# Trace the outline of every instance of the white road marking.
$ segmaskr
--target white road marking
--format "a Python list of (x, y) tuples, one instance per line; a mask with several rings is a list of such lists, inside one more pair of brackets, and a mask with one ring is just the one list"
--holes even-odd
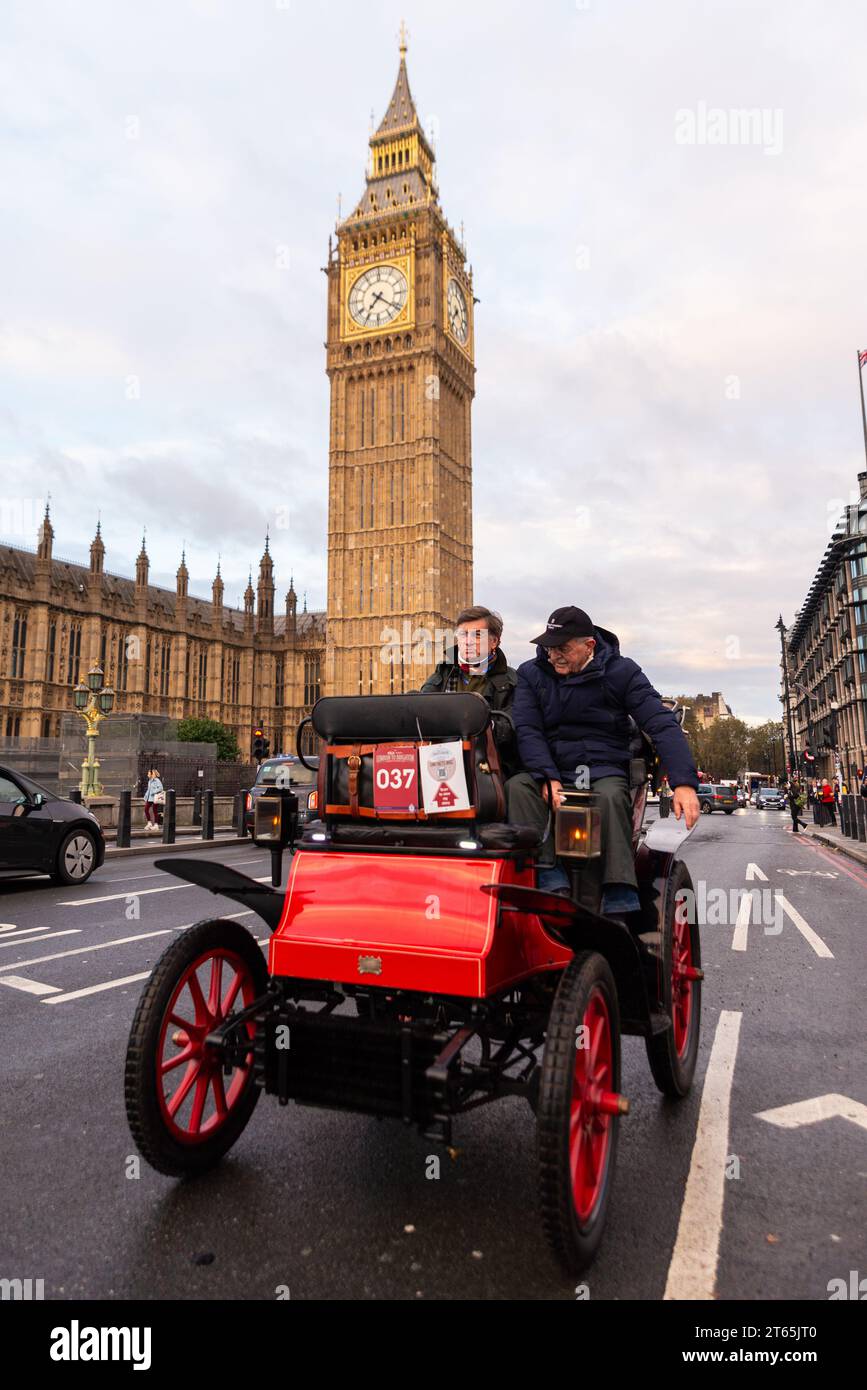
[(793, 1129), (841, 1116), (867, 1131), (867, 1105), (840, 1094), (830, 1093), (815, 1098), (756, 1113), (756, 1117), (782, 1128)]
[(834, 959), (833, 954), (824, 941), (813, 930), (804, 919), (782, 894), (778, 894), (778, 900), (795, 925), (818, 956), (829, 959)]
[(66, 1002), (146, 979), (150, 976), (151, 970), (65, 993), (58, 993), (40, 1002), (54, 1004), (62, 1002)]
[[(60, 901), (54, 906), (66, 906), (79, 907), (87, 905), (138, 897), (171, 891), (177, 891), (201, 886), (182, 882), (181, 884), (167, 886), (113, 894), (92, 898)], [(250, 882), (270, 884), (272, 876), (268, 875), (251, 879)]]
[(8, 976), (0, 980), (0, 984), (31, 994), (38, 995), (53, 994), (59, 992), (59, 987), (48, 985), (26, 978), (18, 976)]
[(168, 928), (126, 937), (107, 942), (101, 942), (71, 950), (39, 957), (23, 961), (15, 962), (10, 965), (0, 965), (0, 971), (13, 970), (22, 966), (29, 966), (35, 963), (42, 963), (109, 948), (113, 946), (146, 939), (166, 934), (171, 934), (177, 928)]
[[(146, 971), (133, 975), (64, 993), (57, 993), (41, 1001), (45, 1003), (57, 1003), (70, 1001), (138, 981), (149, 978), (153, 971)], [(260, 946), (269, 944), (270, 937), (264, 938), (254, 938)], [(235, 917), (252, 915), (251, 911), (231, 915)], [(182, 930), (196, 924), (187, 924), (178, 930)]]
[(724, 1010), (720, 1014), (705, 1078), (696, 1135), (676, 1239), (664, 1294), (666, 1300), (711, 1300), (714, 1296), (725, 1191), (725, 1170), (728, 1151), (731, 1089), (742, 1013)]
[[(22, 944), (31, 944), (35, 941), (41, 942), (49, 939), (53, 939), (71, 934), (81, 934), (81, 929), (70, 928), (55, 932), (45, 932), (44, 928), (37, 929), (23, 929), (29, 931), (42, 931), (46, 933), (37, 937), (29, 937)], [(0, 949), (22, 945), (21, 939), (23, 935), (23, 931), (8, 940), (0, 941)]]
[(747, 882), (757, 879), (766, 882), (768, 881), (766, 875), (757, 864), (750, 862), (747, 866), (745, 878)]
[(753, 903), (753, 897), (751, 892), (745, 892), (740, 901), (732, 944), (732, 950), (746, 951), (748, 942), (748, 928), (750, 923)]
[(142, 890), (125, 892), (91, 898), (59, 901), (55, 906), (62, 906), (79, 907), (134, 897), (138, 897), (171, 891), (179, 891), (193, 887), (194, 885), (184, 883), (180, 884)]
[(42, 932), (49, 932), (49, 924), (35, 927), (19, 927), (10, 925), (8, 926), (0, 927), (0, 936), (5, 936), (8, 938), (14, 933), (16, 939), (25, 933)]
[(837, 873), (829, 871), (809, 870), (783, 869), (778, 869), (777, 872), (791, 876), (813, 876), (832, 879), (838, 877)]

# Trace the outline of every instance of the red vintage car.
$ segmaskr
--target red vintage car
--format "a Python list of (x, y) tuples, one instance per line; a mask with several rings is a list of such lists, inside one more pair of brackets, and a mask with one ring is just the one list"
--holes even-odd
[[(319, 738), (318, 819), (304, 825), (284, 892), (209, 861), (158, 860), (166, 871), (254, 909), (272, 931), (267, 958), (245, 927), (233, 920), (208, 920), (185, 931), (162, 955), (144, 989), (131, 1030), (126, 1065), (126, 1104), (132, 1134), (143, 1156), (159, 1171), (177, 1176), (199, 1173), (214, 1165), (240, 1136), (263, 1089), (280, 1100), (395, 1118), (448, 1145), (456, 1116), (501, 1097), (522, 1094), (537, 1116), (540, 1211), (549, 1242), (568, 1273), (579, 1273), (595, 1255), (610, 1204), (619, 1124), (629, 1107), (620, 1090), (621, 1033), (643, 1035), (654, 1080), (665, 1095), (682, 1098), (691, 1086), (699, 1039), (701, 989), (700, 946), (688, 871), (665, 836), (667, 822), (642, 832), (650, 748), (637, 733), (633, 761), (634, 839), (641, 910), (620, 922), (599, 916), (599, 817), (591, 794), (574, 792), (556, 814), (557, 850), (573, 885), (570, 899), (536, 889), (537, 831), (505, 819), (504, 788), (490, 711), (479, 695), (323, 697), (313, 709), (312, 726)], [(279, 854), (297, 837), (294, 796), (278, 789), (258, 801), (255, 840), (273, 848), (276, 885), (280, 884)]]

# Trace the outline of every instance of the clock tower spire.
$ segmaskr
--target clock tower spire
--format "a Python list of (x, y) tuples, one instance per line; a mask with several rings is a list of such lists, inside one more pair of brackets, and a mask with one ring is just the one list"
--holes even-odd
[(458, 610), (472, 602), (471, 405), (474, 393), (473, 292), (463, 246), (440, 209), (432, 146), (420, 122), (410, 87), (406, 61), (406, 30), (402, 25), (397, 80), (383, 118), (371, 134), (364, 192), (348, 216), (337, 222), (335, 246), (328, 262), (327, 372), (331, 386), (329, 485), (328, 636), (325, 689), (334, 694), (394, 693), (419, 688), (439, 656), (437, 634), (450, 630)]

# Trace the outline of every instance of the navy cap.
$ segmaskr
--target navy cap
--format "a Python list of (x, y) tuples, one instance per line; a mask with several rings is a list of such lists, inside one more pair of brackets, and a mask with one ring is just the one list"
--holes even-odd
[(545, 632), (534, 640), (535, 646), (552, 647), (563, 645), (572, 638), (584, 639), (594, 636), (594, 629), (592, 621), (586, 611), (574, 606), (566, 606), (555, 610), (549, 617)]

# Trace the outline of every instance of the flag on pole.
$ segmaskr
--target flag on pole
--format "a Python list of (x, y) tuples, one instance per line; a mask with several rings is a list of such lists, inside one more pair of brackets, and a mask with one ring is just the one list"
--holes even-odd
[(862, 370), (867, 362), (867, 350), (859, 350), (859, 365)]

